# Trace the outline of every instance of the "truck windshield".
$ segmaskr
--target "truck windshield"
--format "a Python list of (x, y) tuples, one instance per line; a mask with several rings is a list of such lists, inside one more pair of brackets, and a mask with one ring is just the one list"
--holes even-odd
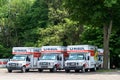
[(53, 54), (49, 53), (51, 54), (43, 54), (41, 57), (42, 60), (55, 60), (57, 55), (58, 54)]
[(84, 54), (75, 53), (71, 53), (69, 56), (68, 60), (83, 60), (84, 58)]
[(13, 56), (12, 60), (15, 60), (22, 61), (26, 60), (26, 56), (18, 55), (17, 56)]

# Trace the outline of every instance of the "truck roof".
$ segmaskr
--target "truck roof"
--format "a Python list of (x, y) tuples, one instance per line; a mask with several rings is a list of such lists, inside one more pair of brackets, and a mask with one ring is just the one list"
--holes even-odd
[(40, 53), (41, 52), (41, 48), (33, 47), (13, 47), (12, 52), (12, 54), (29, 54)]
[(103, 55), (104, 50), (101, 48), (96, 49), (98, 50), (98, 55)]
[(42, 46), (41, 48), (41, 52), (44, 53), (60, 53), (66, 51), (67, 48), (63, 46)]
[(96, 46), (88, 45), (71, 45), (67, 47), (67, 53), (90, 53), (90, 56), (94, 56), (97, 55), (97, 47)]
[(70, 45), (66, 48), (68, 49), (75, 50), (94, 50), (98, 47), (91, 45)]

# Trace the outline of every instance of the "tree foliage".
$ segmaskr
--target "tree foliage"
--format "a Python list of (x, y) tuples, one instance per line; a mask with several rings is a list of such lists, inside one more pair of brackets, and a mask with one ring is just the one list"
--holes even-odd
[(116, 26), (116, 22), (119, 23), (119, 21), (115, 21), (120, 17), (119, 15), (115, 15), (119, 12), (118, 10), (120, 7), (120, 2), (117, 0), (88, 0), (90, 1), (81, 0), (77, 1), (79, 0), (65, 0), (65, 5), (71, 15), (71, 17), (72, 19), (80, 22), (81, 24), (86, 25), (92, 25), (92, 27), (98, 26), (99, 27), (103, 27), (104, 29), (103, 28), (104, 34), (104, 39), (103, 43), (104, 47), (104, 69), (108, 69), (109, 67), (109, 42), (112, 26), (116, 27), (119, 25), (117, 24)]
[[(0, 58), (12, 56), (11, 55), (12, 47), (17, 46), (35, 46), (40, 47), (44, 45), (65, 45), (63, 46), (71, 45), (88, 44), (92, 45), (96, 45), (101, 48), (107, 49), (107, 57), (110, 49), (111, 63), (115, 61), (119, 63), (119, 58), (120, 52), (119, 54), (120, 48), (119, 50), (120, 40), (119, 35), (120, 30), (119, 26), (120, 12), (120, 1), (118, 0), (87, 0), (89, 1), (83, 0), (0, 0)], [(104, 47), (105, 43), (107, 43), (107, 48)], [(110, 29), (112, 29), (112, 33), (109, 33)], [(112, 34), (103, 36), (106, 32), (106, 34)], [(120, 66), (120, 63), (115, 65)], [(103, 39), (105, 40), (103, 46)], [(103, 31), (105, 32), (104, 34)]]

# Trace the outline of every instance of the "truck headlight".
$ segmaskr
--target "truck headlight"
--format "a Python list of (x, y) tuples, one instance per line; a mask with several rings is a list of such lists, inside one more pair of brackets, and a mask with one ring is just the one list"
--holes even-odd
[(16, 63), (17, 67), (19, 64), (20, 63)]
[(48, 65), (51, 65), (49, 61)]
[(22, 63), (20, 63), (19, 66), (22, 66)]
[(9, 67), (11, 64), (12, 63), (8, 63)]
[(80, 62), (79, 65), (82, 65), (82, 62)]
[(50, 65), (54, 65), (54, 62), (51, 62)]
[(41, 65), (43, 63), (40, 62), (37, 64)]
[(79, 65), (78, 61), (77, 64), (76, 62), (77, 66)]
[(67, 63), (65, 63), (65, 66), (67, 66)]
[(67, 67), (69, 64), (70, 63), (66, 63)]

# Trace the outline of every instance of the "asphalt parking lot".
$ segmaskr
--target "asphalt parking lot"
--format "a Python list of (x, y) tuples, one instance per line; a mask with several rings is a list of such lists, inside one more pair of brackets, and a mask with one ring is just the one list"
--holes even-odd
[(7, 71), (8, 70), (3, 68), (1, 69), (0, 70), (0, 78), (1, 78), (0, 80), (120, 80), (120, 72), (119, 70), (114, 72), (94, 72), (78, 73), (73, 73), (75, 72), (67, 73), (63, 72), (65, 71), (60, 71), (53, 73), (51, 73), (48, 71), (41, 72), (41, 73), (36, 70), (33, 70), (29, 72), (25, 73), (21, 73), (21, 71), (13, 71), (12, 73), (8, 73)]

